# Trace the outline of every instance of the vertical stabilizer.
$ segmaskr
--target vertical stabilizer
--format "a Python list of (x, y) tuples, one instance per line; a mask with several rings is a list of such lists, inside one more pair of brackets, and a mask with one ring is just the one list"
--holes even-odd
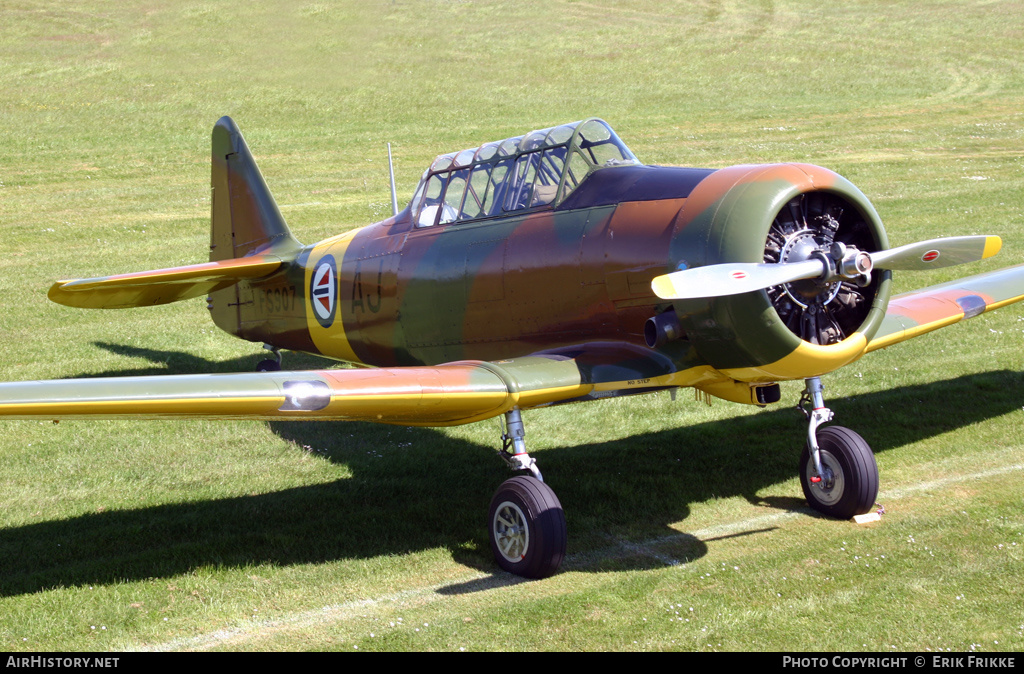
[[(226, 116), (216, 122), (212, 135), (211, 189), (212, 195), (210, 262), (220, 262), (260, 254), (279, 258), (287, 263), (294, 259), (301, 247), (291, 234), (241, 134), (233, 120)], [(251, 281), (241, 280), (233, 286), (211, 292), (208, 299), (208, 308), (216, 325), (227, 332), (246, 339), (261, 341), (266, 338), (252, 336), (267, 319), (258, 306)]]
[(291, 252), (301, 246), (292, 236), (238, 128), (230, 117), (224, 116), (216, 123), (212, 135), (212, 213), (210, 261), (217, 261), (242, 257), (255, 252)]

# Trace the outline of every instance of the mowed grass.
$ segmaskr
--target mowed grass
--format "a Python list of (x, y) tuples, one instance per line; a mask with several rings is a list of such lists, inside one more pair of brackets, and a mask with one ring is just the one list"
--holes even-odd
[[(877, 353), (824, 379), (838, 422), (859, 431), (877, 452), (886, 516), (869, 527), (821, 519), (805, 509), (795, 470), (806, 427), (795, 406), (801, 384), (785, 384), (783, 402), (766, 410), (696, 402), (688, 391), (527, 412), (527, 442), (566, 509), (571, 541), (562, 573), (541, 582), (524, 582), (496, 570), (485, 533), (486, 503), (508, 472), (495, 457), (497, 422), (440, 430), (332, 423), (184, 422), (0, 422), (0, 647), (11, 650), (221, 649), (608, 650), (1020, 650), (1024, 645), (1024, 439), (1024, 308), (1014, 306)], [(297, 238), (310, 243), (389, 214), (385, 142), (393, 142), (401, 201), (434, 155), (593, 115), (605, 118), (646, 163), (718, 167), (747, 162), (806, 161), (830, 167), (854, 181), (877, 206), (894, 245), (937, 236), (987, 232), (1004, 238), (998, 258), (966, 268), (897, 277), (898, 291), (1024, 261), (1024, 72), (1024, 7), (1018, 2), (863, 2), (840, 8), (809, 2), (436, 2), (358, 3), (50, 2), (0, 2), (0, 334), (4, 343), (0, 380), (250, 370), (261, 350), (215, 330), (200, 300), (144, 310), (84, 311), (54, 305), (44, 295), (52, 280), (201, 262), (208, 246), (210, 128), (225, 113), (240, 125)], [(323, 366), (321, 359), (288, 353), (292, 368)]]

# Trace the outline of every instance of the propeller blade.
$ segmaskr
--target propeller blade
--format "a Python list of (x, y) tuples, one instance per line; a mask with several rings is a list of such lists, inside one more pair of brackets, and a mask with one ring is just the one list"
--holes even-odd
[(985, 236), (981, 235), (943, 238), (914, 243), (887, 250), (870, 253), (875, 268), (906, 271), (947, 267), (985, 259), (998, 253), (1001, 247), (1001, 239), (997, 236)]
[(825, 262), (819, 259), (811, 259), (800, 262), (781, 264), (743, 263), (711, 265), (678, 271), (656, 277), (652, 282), (652, 289), (657, 296), (665, 300), (695, 299), (740, 294), (804, 279), (819, 277), (826, 273)]
[(896, 270), (922, 270), (945, 267), (982, 260), (995, 255), (1001, 249), (1001, 239), (997, 236), (964, 236), (928, 240), (870, 254), (840, 246), (839, 250), (831, 251), (837, 268), (830, 268), (822, 258), (812, 258), (804, 261), (769, 264), (757, 263), (717, 264), (674, 272), (656, 277), (652, 282), (652, 289), (659, 298), (669, 300), (708, 298), (746, 293), (800, 280), (829, 276), (826, 282), (843, 280), (868, 279), (872, 268)]

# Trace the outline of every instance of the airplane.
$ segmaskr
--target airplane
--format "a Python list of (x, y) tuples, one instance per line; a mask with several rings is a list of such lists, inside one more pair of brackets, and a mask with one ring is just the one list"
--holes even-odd
[[(308, 246), (294, 239), (235, 122), (224, 116), (213, 128), (210, 261), (181, 267), (55, 282), (48, 298), (75, 308), (143, 307), (204, 296), (216, 326), (273, 352), (251, 372), (56, 380), (0, 383), (0, 416), (24, 419), (133, 418), (241, 418), (271, 420), (354, 420), (414, 426), (452, 426), (495, 417), (503, 419), (500, 455), (517, 474), (498, 487), (489, 506), (488, 535), (497, 566), (514, 574), (539, 579), (556, 573), (567, 551), (566, 519), (560, 503), (527, 450), (522, 412), (533, 408), (686, 387), (733, 402), (765, 407), (781, 399), (779, 381), (804, 380), (800, 406), (807, 416), (807, 440), (797, 469), (809, 506), (833, 518), (847, 519), (873, 509), (880, 484), (873, 451), (858, 433), (830, 423), (821, 377), (871, 352), (1024, 299), (1024, 264), (891, 297), (892, 271), (932, 269), (985, 259), (1001, 249), (999, 236), (960, 236), (891, 247), (876, 209), (852, 183), (824, 167), (792, 163), (707, 169), (642, 165), (606, 122), (590, 118), (439, 156), (427, 167), (408, 206), (385, 220)], [(324, 355), (359, 367), (302, 371), (282, 370), (282, 349)]]

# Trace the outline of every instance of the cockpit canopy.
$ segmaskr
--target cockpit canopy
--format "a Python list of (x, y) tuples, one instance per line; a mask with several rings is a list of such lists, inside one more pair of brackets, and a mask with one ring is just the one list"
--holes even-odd
[(524, 135), (437, 157), (423, 176), (410, 205), (417, 228), (508, 215), (548, 206), (557, 206), (594, 170), (610, 166), (640, 164), (605, 121), (593, 118), (578, 122), (531, 132)]

